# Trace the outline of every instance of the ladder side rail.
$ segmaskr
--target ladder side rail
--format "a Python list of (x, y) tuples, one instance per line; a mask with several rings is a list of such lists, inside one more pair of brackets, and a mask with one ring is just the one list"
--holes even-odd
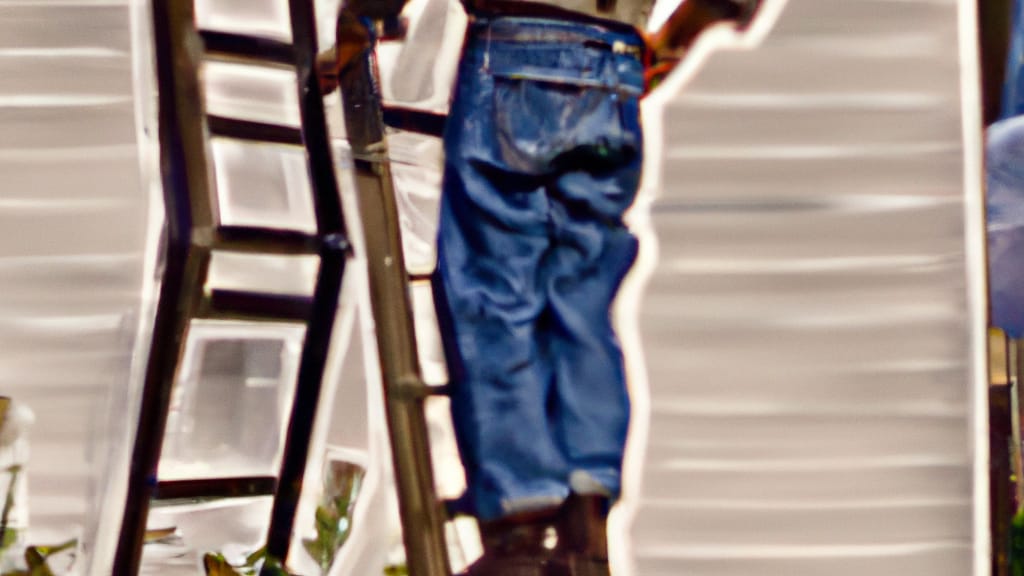
[[(300, 358), (294, 399), (292, 406), (267, 538), (267, 551), (270, 557), (283, 563), (287, 560), (308, 459), (311, 439), (323, 381), (340, 294), (345, 266), (350, 250), (323, 103), (323, 97), (316, 74), (315, 64), (318, 51), (314, 6), (311, 0), (290, 0), (289, 5), (298, 88), (303, 142), (306, 152), (320, 246), (319, 252), (320, 262), (306, 333)], [(270, 573), (269, 563), (262, 572)]]
[(137, 574), (140, 566), (148, 512), (157, 481), (157, 474), (172, 389), (193, 311), (198, 307), (209, 266), (209, 250), (193, 245), (193, 231), (210, 229), (213, 225), (214, 212), (206, 163), (206, 141), (197, 71), (199, 42), (193, 22), (193, 3), (173, 0), (153, 0), (153, 24), (159, 91), (159, 136), (162, 180), (166, 219), (163, 271), (153, 332), (144, 380), (129, 474), (125, 507), (113, 569), (114, 574), (127, 576)]
[(372, 48), (349, 65), (340, 77), (346, 132), (352, 148), (359, 210), (363, 225), (368, 266), (372, 311), (375, 323), (385, 396), (388, 425), (402, 523), (407, 565), (412, 576), (447, 576), (451, 574), (444, 529), (445, 515), (436, 493), (424, 403), (431, 389), (422, 382), (413, 323), (413, 315), (403, 254), (397, 205), (388, 161), (375, 56)]
[(1005, 333), (1000, 330), (989, 330), (989, 413), (991, 425), (990, 430), (990, 503), (992, 514), (991, 530), (993, 543), (992, 566), (992, 576), (1009, 576), (1010, 533), (1009, 529), (1013, 514), (1012, 510), (1013, 490), (1010, 477), (1012, 473), (1011, 442), (1011, 401), (1013, 374), (1009, 360), (1014, 351)]

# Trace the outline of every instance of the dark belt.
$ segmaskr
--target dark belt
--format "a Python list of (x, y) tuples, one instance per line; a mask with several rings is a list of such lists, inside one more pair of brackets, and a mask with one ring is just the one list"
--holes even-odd
[[(615, 20), (601, 18), (565, 9), (554, 5), (537, 2), (511, 0), (462, 0), (467, 13), (472, 17), (498, 17), (505, 16), (542, 18), (580, 23), (600, 27), (610, 31), (635, 34), (641, 37), (638, 31), (634, 26)], [(616, 0), (598, 0), (598, 10), (602, 12), (611, 12), (614, 8)]]

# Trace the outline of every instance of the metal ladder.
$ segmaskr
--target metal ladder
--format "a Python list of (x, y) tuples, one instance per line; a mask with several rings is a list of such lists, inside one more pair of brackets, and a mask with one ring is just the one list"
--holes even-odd
[[(288, 556), (346, 259), (350, 252), (315, 65), (318, 51), (313, 0), (288, 0), (293, 44), (256, 37), (196, 29), (192, 0), (153, 0), (152, 9), (159, 97), (159, 138), (166, 225), (164, 266), (129, 475), (128, 490), (113, 571), (117, 575), (138, 574), (151, 501), (274, 495), (266, 555), (283, 563)], [(446, 388), (425, 385), (420, 375), (397, 213), (386, 151), (373, 49), (342, 77), (342, 93), (366, 244), (370, 285), (409, 572), (414, 576), (449, 576), (450, 571), (444, 534), (445, 511), (435, 492), (424, 406), (427, 396), (446, 393)], [(193, 319), (210, 319), (300, 323), (307, 327), (279, 474), (275, 476), (160, 481), (157, 474), (172, 392)], [(269, 144), (304, 147), (314, 199), (317, 233), (220, 224), (216, 216), (216, 191), (211, 189), (206, 149), (207, 134)], [(289, 66), (297, 72), (302, 129), (209, 115), (203, 109), (198, 73), (204, 59), (219, 59), (261, 66)], [(319, 256), (320, 266), (312, 298), (205, 288), (211, 257), (213, 251)]]
[[(347, 138), (351, 148), (360, 216), (364, 231), (372, 309), (376, 326), (378, 352), (385, 392), (386, 408), (407, 564), (410, 576), (449, 576), (451, 572), (444, 530), (448, 514), (444, 503), (438, 498), (434, 481), (424, 402), (430, 395), (447, 395), (449, 387), (427, 385), (423, 380), (418, 356), (409, 291), (412, 282), (431, 282), (431, 276), (410, 277), (403, 256), (398, 211), (388, 157), (384, 122), (392, 116), (383, 109), (374, 47), (372, 46), (344, 70), (339, 78)], [(396, 15), (402, 5), (386, 1), (351, 8), (355, 15), (375, 19), (379, 22)]]
[[(335, 174), (321, 95), (314, 68), (318, 50), (312, 0), (289, 0), (293, 44), (288, 44), (257, 37), (196, 30), (192, 0), (152, 0), (152, 12), (159, 97), (159, 135), (162, 183), (166, 217), (164, 266), (131, 461), (123, 519), (112, 573), (126, 576), (138, 573), (150, 504), (154, 500), (274, 496), (267, 548), (269, 556), (284, 561), (288, 554), (347, 256), (350, 251)], [(276, 477), (247, 477), (162, 481), (157, 475), (172, 390), (191, 324), (194, 319), (242, 320), (268, 323), (283, 322), (305, 325), (305, 334), (280, 468)], [(304, 148), (313, 197), (316, 225), (315, 234), (259, 227), (221, 225), (216, 215), (216, 191), (210, 188), (210, 173), (206, 154), (207, 134), (253, 142)], [(262, 66), (288, 66), (297, 72), (301, 129), (210, 115), (203, 110), (198, 72), (204, 59), (217, 59)], [(319, 256), (319, 269), (312, 297), (289, 296), (234, 290), (206, 289), (207, 278), (213, 251), (258, 254)]]

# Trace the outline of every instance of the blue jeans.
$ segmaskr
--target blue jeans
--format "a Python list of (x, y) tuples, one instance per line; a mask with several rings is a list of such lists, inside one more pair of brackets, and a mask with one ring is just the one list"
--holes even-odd
[(642, 39), (634, 32), (556, 20), (507, 16), (477, 19), (471, 24), (461, 63), (457, 90), (445, 133), (446, 158), (439, 235), (438, 295), (452, 385), (452, 414), (469, 487), (466, 500), (474, 514), (485, 520), (559, 504), (571, 490), (618, 495), (629, 411), (622, 354), (610, 320), (610, 305), (637, 252), (637, 241), (623, 225), (622, 215), (635, 199), (643, 160), (638, 100), (643, 88)]

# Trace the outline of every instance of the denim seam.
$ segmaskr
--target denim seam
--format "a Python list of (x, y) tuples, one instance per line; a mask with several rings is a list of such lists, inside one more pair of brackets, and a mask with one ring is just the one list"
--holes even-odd
[(495, 78), (562, 85), (596, 90), (628, 96), (638, 96), (642, 94), (642, 89), (620, 84), (613, 84), (609, 82), (570, 78), (562, 78), (554, 76), (545, 76), (528, 73), (524, 74), (493, 72), (493, 68), (490, 72), (491, 76)]

